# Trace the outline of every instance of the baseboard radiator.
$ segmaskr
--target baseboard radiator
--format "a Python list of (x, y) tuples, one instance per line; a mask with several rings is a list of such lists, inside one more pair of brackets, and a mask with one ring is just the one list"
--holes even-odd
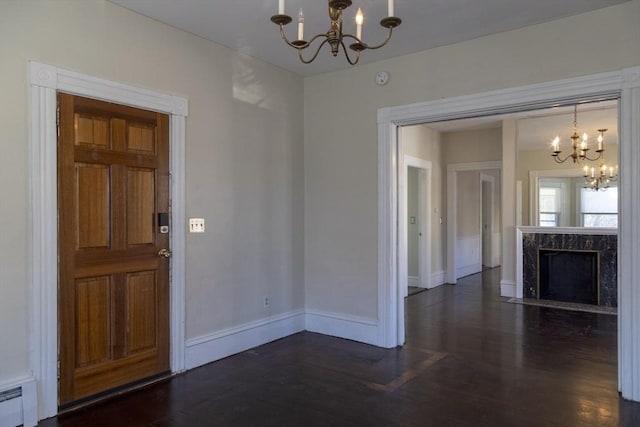
[(22, 426), (29, 427), (37, 425), (37, 413), (36, 396), (35, 381), (31, 379), (4, 385), (0, 385), (0, 427), (11, 427)]

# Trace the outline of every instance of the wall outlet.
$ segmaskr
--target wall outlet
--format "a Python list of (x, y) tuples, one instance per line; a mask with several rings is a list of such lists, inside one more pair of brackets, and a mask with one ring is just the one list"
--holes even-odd
[(270, 305), (270, 301), (268, 296), (265, 296), (263, 299), (263, 306), (265, 307), (269, 307)]
[(205, 231), (205, 219), (203, 218), (190, 218), (189, 221), (189, 232), (192, 233), (204, 233)]

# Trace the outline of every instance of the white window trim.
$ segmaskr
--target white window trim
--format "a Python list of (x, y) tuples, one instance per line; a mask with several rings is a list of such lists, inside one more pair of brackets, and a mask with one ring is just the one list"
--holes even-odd
[(29, 62), (30, 112), (30, 191), (31, 207), (30, 308), (29, 352), (30, 356), (29, 364), (37, 384), (38, 408), (38, 420), (54, 416), (58, 413), (57, 346), (57, 328), (58, 320), (57, 299), (57, 131), (56, 124), (57, 92), (63, 92), (170, 114), (170, 155), (172, 224), (170, 238), (172, 254), (170, 280), (170, 312), (171, 369), (173, 373), (185, 370), (185, 226), (185, 123), (188, 112), (188, 103), (187, 99), (93, 77), (35, 62)]

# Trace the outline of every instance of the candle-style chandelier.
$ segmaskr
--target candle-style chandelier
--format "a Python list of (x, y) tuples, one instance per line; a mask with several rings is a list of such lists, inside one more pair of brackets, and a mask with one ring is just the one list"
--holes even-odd
[(590, 149), (588, 143), (588, 135), (583, 133), (581, 142), (577, 142), (581, 139), (577, 131), (577, 103), (574, 107), (574, 113), (573, 132), (570, 137), (571, 141), (572, 151), (563, 158), (560, 157), (561, 151), (559, 146), (560, 142), (559, 136), (556, 136), (552, 142), (552, 156), (557, 163), (563, 163), (569, 159), (572, 159), (573, 163), (578, 163), (585, 160), (592, 161), (596, 161), (602, 157), (605, 150), (604, 147), (604, 135), (607, 129), (598, 129), (599, 135), (597, 139), (598, 144), (595, 153), (598, 154), (594, 157), (589, 157), (589, 153)]
[[(291, 41), (286, 37), (284, 26), (292, 22), (292, 18), (284, 13), (284, 0), (279, 0), (278, 14), (271, 17), (271, 21), (279, 26), (281, 35), (286, 44), (296, 49), (301, 62), (308, 64), (314, 61), (325, 44), (329, 44), (333, 57), (337, 56), (341, 47), (344, 52), (347, 61), (352, 65), (357, 64), (360, 58), (360, 52), (369, 49), (378, 49), (387, 44), (391, 37), (394, 28), (401, 24), (401, 19), (394, 16), (393, 0), (388, 0), (388, 16), (379, 21), (381, 26), (389, 30), (385, 40), (379, 45), (370, 45), (362, 41), (362, 29), (364, 20), (363, 11), (359, 8), (355, 16), (356, 30), (356, 36), (343, 32), (343, 11), (353, 4), (351, 0), (328, 0), (330, 23), (329, 30), (324, 34), (317, 34), (308, 41), (304, 39), (304, 15), (301, 8), (298, 15), (298, 31), (296, 40)], [(311, 47), (314, 41), (322, 39), (312, 56), (308, 59), (303, 58), (303, 51)], [(349, 45), (349, 49), (355, 52), (355, 58), (351, 57), (345, 45), (345, 39), (350, 39), (354, 42)]]
[(583, 169), (583, 176), (585, 180), (585, 188), (592, 191), (606, 191), (606, 189), (610, 187), (611, 182), (617, 181), (618, 175), (617, 166), (608, 166), (603, 161), (597, 170), (594, 166), (590, 168), (585, 165)]

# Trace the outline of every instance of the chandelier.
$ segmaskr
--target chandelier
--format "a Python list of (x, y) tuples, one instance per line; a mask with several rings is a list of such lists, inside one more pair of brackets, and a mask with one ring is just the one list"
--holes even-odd
[(584, 166), (583, 171), (583, 176), (585, 180), (585, 188), (586, 188), (592, 191), (606, 191), (606, 189), (610, 187), (610, 183), (617, 181), (618, 177), (617, 166), (607, 166), (603, 161), (597, 169), (593, 167)]
[(589, 157), (588, 153), (590, 150), (588, 143), (588, 135), (583, 133), (581, 142), (577, 142), (581, 139), (577, 131), (577, 105), (574, 105), (574, 113), (573, 132), (570, 137), (571, 141), (572, 151), (563, 158), (560, 157), (561, 151), (559, 146), (560, 140), (559, 136), (556, 136), (552, 142), (552, 156), (557, 163), (563, 163), (569, 159), (572, 159), (573, 163), (578, 163), (585, 160), (591, 161), (595, 161), (601, 158), (605, 150), (604, 147), (604, 135), (607, 129), (598, 129), (599, 135), (597, 139), (597, 148), (594, 152), (598, 154), (594, 157)]
[[(379, 21), (381, 26), (389, 30), (385, 40), (381, 44), (375, 45), (370, 45), (362, 41), (363, 14), (361, 8), (357, 11), (355, 19), (356, 29), (356, 36), (343, 32), (343, 11), (353, 4), (351, 0), (328, 0), (330, 24), (329, 30), (324, 34), (317, 34), (308, 41), (304, 39), (304, 15), (301, 9), (299, 10), (297, 40), (290, 41), (285, 35), (284, 26), (292, 22), (292, 18), (284, 13), (284, 0), (279, 0), (278, 14), (271, 17), (271, 21), (280, 27), (280, 33), (286, 44), (296, 49), (301, 62), (308, 64), (314, 61), (325, 44), (330, 45), (332, 56), (337, 57), (341, 47), (349, 64), (354, 65), (358, 63), (362, 51), (369, 49), (378, 49), (387, 44), (391, 37), (394, 28), (401, 24), (401, 19), (394, 16), (394, 9), (393, 0), (388, 0), (388, 16)], [(315, 53), (308, 59), (303, 58), (303, 51), (311, 47), (317, 40), (321, 40), (315, 49)], [(355, 54), (352, 59), (345, 45), (346, 39), (350, 39), (354, 42), (348, 46)]]

